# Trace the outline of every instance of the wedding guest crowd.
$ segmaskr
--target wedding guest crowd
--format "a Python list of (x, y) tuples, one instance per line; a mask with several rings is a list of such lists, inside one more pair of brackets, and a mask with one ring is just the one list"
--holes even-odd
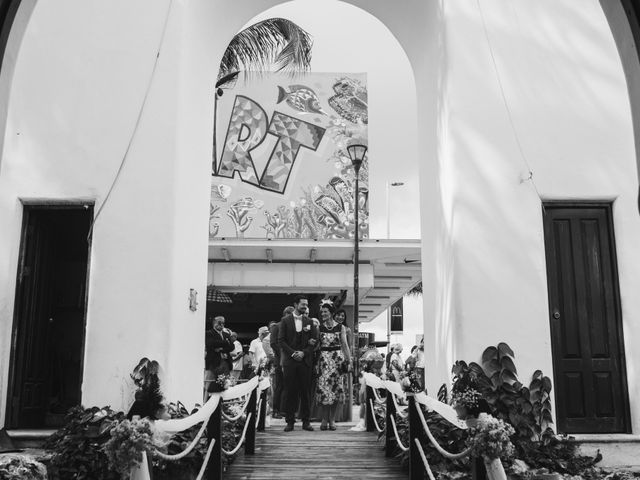
[[(236, 333), (225, 328), (225, 319), (221, 316), (215, 317), (206, 333), (205, 390), (221, 368), (238, 380), (248, 379), (264, 371), (270, 372), (271, 386), (268, 403), (273, 418), (286, 418), (285, 432), (292, 431), (298, 417), (302, 422), (302, 429), (312, 431), (311, 418), (320, 418), (320, 430), (335, 430), (342, 411), (351, 408), (351, 380), (353, 344), (354, 340), (352, 331), (346, 324), (346, 311), (336, 309), (330, 300), (323, 300), (320, 305), (320, 320), (309, 317), (309, 302), (307, 296), (301, 295), (294, 299), (293, 305), (285, 307), (279, 321), (271, 321), (268, 326), (260, 326), (245, 355)], [(414, 347), (405, 364), (402, 359), (402, 344), (392, 344), (386, 360), (386, 373), (389, 378), (399, 380), (405, 368), (424, 373), (424, 343)], [(380, 365), (385, 365), (380, 354)]]

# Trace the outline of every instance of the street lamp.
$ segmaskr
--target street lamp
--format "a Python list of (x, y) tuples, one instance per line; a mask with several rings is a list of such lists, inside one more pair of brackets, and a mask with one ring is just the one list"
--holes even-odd
[(367, 146), (359, 144), (354, 144), (347, 147), (347, 151), (351, 160), (355, 173), (355, 189), (354, 196), (355, 206), (354, 219), (355, 223), (354, 234), (354, 311), (354, 327), (353, 329), (355, 342), (354, 343), (355, 354), (354, 365), (354, 373), (356, 382), (358, 381), (359, 365), (359, 171), (367, 152)]

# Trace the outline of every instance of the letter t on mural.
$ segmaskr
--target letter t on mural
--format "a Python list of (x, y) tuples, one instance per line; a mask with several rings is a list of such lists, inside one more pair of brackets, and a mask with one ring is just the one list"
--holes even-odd
[(224, 144), (224, 151), (215, 175), (223, 177), (232, 178), (237, 170), (243, 181), (279, 193), (284, 193), (287, 183), (300, 148), (305, 147), (315, 151), (320, 143), (325, 132), (324, 128), (287, 115), (279, 112), (274, 112), (267, 132), (279, 137), (259, 181), (257, 172), (250, 152), (260, 145), (266, 137), (267, 114), (259, 104), (248, 97), (237, 94)]

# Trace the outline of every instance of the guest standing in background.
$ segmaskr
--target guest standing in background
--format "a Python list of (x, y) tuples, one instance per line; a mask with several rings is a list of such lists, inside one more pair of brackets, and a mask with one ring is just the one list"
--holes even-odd
[(389, 361), (389, 370), (392, 376), (394, 381), (399, 382), (401, 379), (401, 375), (404, 369), (404, 363), (400, 354), (403, 349), (402, 345), (396, 342), (393, 346)]
[(230, 353), (232, 364), (232, 369), (231, 373), (236, 380), (239, 380), (243, 367), (243, 363), (242, 359), (244, 355), (243, 348), (241, 344), (237, 339), (237, 332), (231, 332), (230, 338), (234, 347), (234, 349)]
[[(281, 351), (278, 342), (279, 326), (280, 328), (281, 321), (273, 325), (270, 330), (270, 337), (271, 345), (274, 355), (274, 371), (272, 380), (273, 384), (273, 409), (272, 418), (282, 418), (282, 412), (284, 411), (283, 392), (283, 374), (281, 362)], [(291, 313), (295, 309), (291, 306), (287, 306), (282, 313), (283, 317)]]
[(205, 358), (205, 393), (204, 398), (208, 398), (207, 391), (210, 384), (217, 374), (230, 372), (232, 367), (231, 360), (229, 354), (234, 349), (230, 336), (225, 329), (225, 320), (223, 316), (216, 316), (213, 320), (213, 327), (205, 332), (205, 347), (206, 351)]
[(263, 339), (268, 335), (269, 331), (268, 327), (264, 326), (258, 329), (258, 337), (251, 341), (249, 348), (249, 355), (252, 367), (255, 373), (256, 373), (262, 361), (266, 359), (266, 353), (263, 346)]
[(424, 337), (422, 337), (421, 341), (418, 347), (414, 353), (415, 359), (416, 359), (415, 364), (415, 369), (419, 376), (422, 388), (424, 389), (426, 381), (425, 376), (425, 364), (424, 341)]
[[(338, 422), (351, 420), (352, 411), (352, 398), (354, 386), (354, 380), (351, 372), (344, 374), (344, 382), (346, 393), (344, 402), (339, 402), (337, 407), (336, 416), (336, 421)], [(343, 309), (338, 309), (335, 314), (335, 321), (344, 326), (346, 333), (347, 340), (350, 351), (352, 355), (358, 354), (354, 349), (354, 338), (352, 330), (347, 326), (347, 312)], [(356, 390), (355, 394), (358, 395)]]

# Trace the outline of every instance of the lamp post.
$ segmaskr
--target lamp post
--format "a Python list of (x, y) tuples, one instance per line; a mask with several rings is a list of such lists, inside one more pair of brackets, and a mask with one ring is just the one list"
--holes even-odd
[[(390, 240), (390, 187), (404, 186), (404, 182), (392, 182), (386, 181), (386, 218), (387, 222), (386, 227), (386, 238)], [(390, 331), (391, 314), (391, 310), (387, 308), (387, 355), (391, 354), (390, 353), (390, 339), (391, 335)]]
[(386, 181), (386, 220), (387, 218), (386, 233), (387, 233), (386, 238), (390, 240), (390, 187), (404, 186), (404, 182), (392, 182)]
[(355, 342), (354, 343), (355, 356), (354, 361), (354, 373), (356, 382), (358, 381), (359, 367), (359, 171), (367, 152), (367, 146), (359, 144), (354, 144), (347, 147), (347, 151), (351, 160), (355, 172), (354, 213), (354, 220), (355, 224), (354, 233), (354, 306), (354, 327), (353, 329)]

